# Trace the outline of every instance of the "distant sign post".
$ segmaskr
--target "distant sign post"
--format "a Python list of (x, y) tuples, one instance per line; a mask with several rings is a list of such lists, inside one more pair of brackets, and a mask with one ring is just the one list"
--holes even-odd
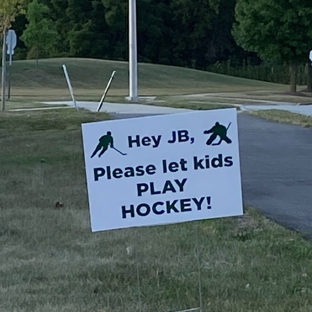
[(92, 232), (113, 229), (157, 225), (223, 217), (243, 215), (236, 109), (224, 109), (201, 112), (195, 112), (122, 120), (82, 124), (83, 140), (91, 221)]
[(309, 59), (310, 61), (308, 63), (308, 77), (307, 90), (308, 92), (312, 92), (312, 49), (309, 54)]
[(8, 90), (8, 99), (10, 99), (11, 81), (11, 71), (12, 61), (14, 53), (14, 50), (16, 46), (17, 42), (17, 37), (15, 31), (11, 29), (9, 29), (6, 36), (7, 55), (9, 55), (9, 69)]

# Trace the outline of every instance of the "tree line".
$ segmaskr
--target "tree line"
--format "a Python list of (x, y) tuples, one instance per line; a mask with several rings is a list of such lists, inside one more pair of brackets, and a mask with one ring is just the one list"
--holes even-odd
[[(229, 63), (239, 66), (246, 64), (256, 65), (264, 61), (275, 62), (289, 66), (290, 74), (291, 91), (296, 91), (297, 69), (299, 65), (310, 64), (308, 55), (312, 47), (312, 0), (137, 0), (138, 56), (138, 61), (190, 67), (200, 69), (214, 68), (212, 64)], [(4, 3), (24, 4), (25, 14), (17, 15), (12, 25), (20, 39), (16, 52), (19, 58), (49, 57), (71, 56), (123, 60), (128, 60), (128, 0), (0, 0)]]
[[(236, 44), (231, 33), (234, 16), (234, 11), (236, 0), (137, 0), (138, 57), (139, 61), (190, 67), (203, 69), (217, 61), (224, 61), (230, 58), (240, 59), (248, 54)], [(27, 2), (26, 15), (17, 16), (13, 26), (21, 39), (17, 52), (21, 58), (31, 58), (38, 54), (47, 57), (68, 56), (128, 60), (128, 0), (32, 0)]]

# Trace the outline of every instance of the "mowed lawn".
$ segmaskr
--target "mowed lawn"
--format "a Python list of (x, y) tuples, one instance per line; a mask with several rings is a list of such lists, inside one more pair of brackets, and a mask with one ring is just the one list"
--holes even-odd
[[(287, 230), (262, 216), (252, 209), (247, 208), (244, 217), (209, 220), (172, 225), (91, 233), (90, 228), (80, 124), (84, 122), (107, 119), (107, 114), (94, 114), (83, 111), (77, 112), (73, 109), (63, 109), (55, 111), (19, 113), (0, 113), (0, 312), (106, 312), (161, 311), (166, 312), (199, 307), (198, 280), (198, 250), (201, 270), (203, 311), (222, 312), (227, 311), (232, 312), (301, 312), (312, 311), (312, 245), (298, 234)], [(56, 202), (62, 203), (63, 207), (56, 207)]]
[[(67, 68), (75, 94), (78, 100), (92, 100), (99, 101), (113, 71), (117, 71), (108, 94), (108, 99), (114, 101), (124, 101), (124, 97), (129, 95), (129, 66), (128, 62), (80, 58), (54, 58), (40, 60), (37, 69), (35, 60), (14, 61), (11, 69), (12, 73), (11, 82), (11, 98), (17, 100), (38, 100), (42, 101), (61, 100), (70, 100), (70, 96), (62, 67), (64, 63)], [(138, 95), (159, 96), (169, 96), (187, 94), (215, 92), (243, 92), (252, 91), (283, 92), (288, 86), (271, 83), (227, 76), (204, 71), (174, 66), (169, 66), (154, 64), (138, 63)]]
[[(275, 102), (306, 103), (311, 102), (311, 95), (305, 91), (295, 94), (289, 94), (287, 85), (272, 83), (223, 75), (201, 70), (180, 67), (146, 63), (138, 63), (138, 93), (140, 97), (140, 102), (152, 105), (187, 108), (192, 109), (206, 109), (238, 106), (242, 104), (259, 104)], [(120, 103), (128, 103), (125, 98), (129, 95), (129, 62), (81, 58), (54, 58), (52, 59), (41, 59), (37, 68), (35, 60), (22, 60), (14, 61), (11, 67), (11, 81), (10, 98), (6, 104), (6, 110), (42, 107), (44, 102), (51, 101), (70, 101), (71, 98), (63, 71), (62, 64), (66, 65), (74, 91), (76, 101), (92, 101), (99, 102), (112, 72), (116, 71), (113, 81), (105, 99), (107, 102)]]

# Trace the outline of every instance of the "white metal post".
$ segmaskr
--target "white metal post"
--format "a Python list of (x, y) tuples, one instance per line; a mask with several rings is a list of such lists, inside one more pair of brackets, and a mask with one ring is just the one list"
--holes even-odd
[(1, 103), (2, 101), (1, 110), (4, 111), (5, 111), (5, 97), (6, 85), (5, 81), (6, 77), (6, 29), (3, 30), (2, 55), (2, 86)]
[(129, 0), (129, 76), (129, 98), (127, 98), (131, 101), (135, 101), (138, 99), (138, 95), (137, 70), (137, 31), (136, 4), (136, 0)]
[(73, 102), (76, 109), (78, 112), (78, 109), (77, 104), (75, 99), (73, 90), (69, 76), (67, 70), (66, 65), (62, 64), (64, 65), (62, 65), (65, 76), (68, 86)]
[[(13, 55), (12, 51), (10, 51), (9, 58), (9, 65), (8, 70), (9, 74), (8, 81), (8, 99), (10, 99), (11, 91), (11, 79), (12, 61)], [(13, 36), (10, 36), (9, 41), (10, 39), (10, 47), (12, 47), (13, 43)]]

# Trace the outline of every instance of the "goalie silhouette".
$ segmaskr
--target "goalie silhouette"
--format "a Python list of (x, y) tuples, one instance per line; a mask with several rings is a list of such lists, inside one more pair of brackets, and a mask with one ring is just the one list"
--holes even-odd
[[(207, 130), (204, 131), (204, 134), (210, 134), (211, 132), (211, 135), (207, 141), (206, 144), (209, 145), (220, 145), (222, 141), (224, 141), (229, 144), (232, 143), (231, 139), (227, 137), (227, 132), (231, 124), (231, 123), (226, 127), (222, 125), (218, 122), (216, 122), (214, 126), (211, 129)], [(218, 136), (220, 138), (218, 142), (217, 143), (213, 143)]]

